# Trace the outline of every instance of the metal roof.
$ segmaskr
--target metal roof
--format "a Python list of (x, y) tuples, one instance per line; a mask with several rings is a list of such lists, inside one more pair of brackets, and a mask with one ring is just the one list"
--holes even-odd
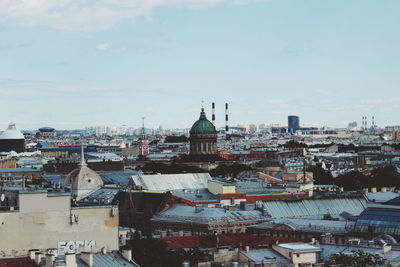
[(360, 196), (356, 198), (343, 198), (321, 199), (310, 199), (294, 201), (272, 201), (263, 203), (263, 207), (268, 213), (271, 217), (276, 218), (298, 218), (310, 216), (315, 216), (319, 215), (321, 216), (326, 214), (335, 215), (339, 215), (343, 212), (348, 212), (352, 214), (360, 214), (366, 207), (366, 200)]
[(211, 180), (211, 176), (207, 173), (189, 173), (185, 174), (166, 174), (144, 175), (141, 174), (133, 176), (131, 181), (135, 185), (142, 186), (146, 189), (150, 191), (167, 191), (181, 189), (199, 189), (208, 187), (208, 180)]
[(294, 229), (298, 231), (310, 232), (327, 233), (327, 232), (332, 233), (342, 233), (350, 231), (356, 222), (328, 220), (312, 219), (286, 218), (284, 219), (278, 219), (268, 222), (257, 225), (251, 226), (251, 228), (262, 229), (272, 229), (276, 225), (281, 224), (285, 224), (290, 226)]
[(244, 223), (248, 222), (261, 223), (267, 219), (263, 216), (262, 216), (261, 212), (256, 210), (244, 211), (243, 210), (237, 211), (230, 211), (223, 208), (195, 207), (180, 204), (172, 206), (170, 209), (161, 212), (155, 215), (151, 220), (157, 222), (193, 223), (198, 224), (222, 224), (243, 222)]
[[(116, 251), (104, 254), (102, 253), (97, 253), (93, 254), (93, 266), (98, 267), (130, 267), (128, 266), (135, 267), (141, 267), (132, 261), (130, 262), (124, 259), (120, 253)], [(88, 267), (88, 265), (81, 260), (80, 255), (77, 255), (77, 266), (80, 267)]]

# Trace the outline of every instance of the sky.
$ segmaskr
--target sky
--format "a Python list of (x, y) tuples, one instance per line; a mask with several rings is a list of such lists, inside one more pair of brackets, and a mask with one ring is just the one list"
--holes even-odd
[(400, 1), (392, 0), (147, 0), (0, 0), (0, 130), (5, 129), (9, 122), (14, 121), (19, 129), (36, 129), (42, 126), (51, 126), (57, 129), (74, 129), (100, 125), (120, 125), (139, 126), (144, 116), (148, 126), (161, 125), (165, 128), (188, 128), (198, 118), (202, 100), (211, 119), (211, 103), (216, 102), (217, 125), (224, 125), (224, 103), (229, 102), (230, 124), (246, 123), (287, 124), (287, 115), (299, 115), (301, 125), (345, 127), (349, 121), (357, 121), (360, 126), (362, 116), (375, 117), (375, 123), (380, 126), (399, 124), (400, 86)]

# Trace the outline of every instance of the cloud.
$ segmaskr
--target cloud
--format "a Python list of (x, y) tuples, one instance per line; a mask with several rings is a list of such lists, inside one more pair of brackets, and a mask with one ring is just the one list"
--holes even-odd
[(101, 51), (105, 51), (110, 49), (110, 45), (107, 43), (101, 43), (103, 44), (98, 44), (97, 47), (97, 49)]
[(364, 100), (364, 103), (367, 104), (399, 104), (400, 102), (400, 97), (393, 97), (389, 98), (372, 98)]
[(117, 47), (113, 47), (108, 43), (97, 44), (97, 49), (104, 52), (116, 53), (120, 53), (126, 51), (126, 47), (125, 46)]
[(43, 26), (66, 31), (85, 33), (103, 31), (122, 21), (130, 20), (132, 21), (138, 17), (146, 17), (151, 16), (153, 10), (158, 7), (165, 6), (170, 6), (192, 8), (205, 8), (225, 4), (238, 5), (261, 1), (259, 0), (0, 0), (0, 24), (25, 27), (30, 27)]
[(315, 91), (315, 92), (321, 95), (325, 95), (325, 96), (330, 94), (330, 91), (325, 89), (317, 89), (313, 91)]

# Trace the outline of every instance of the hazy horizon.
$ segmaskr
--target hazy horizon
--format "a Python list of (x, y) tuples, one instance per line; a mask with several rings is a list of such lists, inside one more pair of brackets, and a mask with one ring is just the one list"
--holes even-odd
[(141, 117), (146, 117), (146, 126), (161, 125), (165, 128), (188, 128), (198, 118), (202, 99), (207, 109), (207, 116), (211, 120), (211, 101), (217, 104), (217, 125), (224, 125), (224, 102), (230, 103), (230, 125), (248, 122), (258, 124), (287, 123), (287, 115), (299, 115), (301, 124), (320, 126), (345, 127), (348, 122), (356, 121), (360, 126), (362, 116), (367, 116), (369, 126), (373, 115), (378, 126), (398, 125), (400, 66), (400, 37), (398, 33), (400, 1), (378, 1), (260, 0), (182, 0), (138, 1), (115, 0), (86, 1), (80, 0), (25, 2), (21, 0), (7, 1), (0, 1), (0, 103), (2, 110), (0, 117), (0, 132), (12, 121), (22, 130), (49, 126), (59, 129), (82, 129), (86, 126), (109, 125), (141, 125)]

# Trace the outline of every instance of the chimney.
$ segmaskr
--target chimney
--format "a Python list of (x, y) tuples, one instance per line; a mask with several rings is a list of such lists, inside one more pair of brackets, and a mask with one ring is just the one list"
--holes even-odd
[(51, 254), (46, 254), (45, 267), (53, 267), (54, 259), (55, 261), (55, 255)]
[(228, 120), (229, 122), (228, 113), (228, 103), (226, 103), (225, 106), (225, 120), (226, 124), (225, 127), (225, 131), (227, 132), (229, 131)]
[(128, 249), (122, 249), (122, 254), (123, 258), (129, 262), (133, 261), (132, 260), (132, 250)]
[(364, 188), (363, 191), (364, 194), (367, 194), (368, 192), (368, 188)]
[(33, 250), (29, 250), (28, 253), (29, 256), (31, 260), (35, 261), (35, 255), (38, 251), (39, 252), (41, 251), (38, 249), (31, 249)]
[(387, 188), (386, 187), (382, 187), (381, 190), (381, 192), (387, 192)]
[(93, 267), (94, 265), (93, 258), (93, 254), (89, 252), (82, 252), (80, 257), (83, 262), (87, 265), (89, 266), (87, 267)]
[(212, 106), (212, 122), (214, 125), (215, 127), (215, 104), (213, 101)]
[(392, 249), (392, 247), (387, 245), (384, 245), (383, 248), (383, 253), (385, 254), (391, 251)]
[(77, 267), (76, 259), (76, 255), (74, 254), (65, 254), (65, 259), (66, 267)]
[(371, 193), (376, 193), (377, 192), (377, 188), (376, 187), (372, 187), (374, 188), (371, 188), (370, 192), (371, 190)]
[(245, 251), (248, 252), (250, 251), (250, 247), (249, 246), (245, 246)]
[(37, 263), (36, 264), (40, 265), (41, 260), (43, 255), (41, 252), (36, 252), (35, 255), (35, 260), (33, 260)]

